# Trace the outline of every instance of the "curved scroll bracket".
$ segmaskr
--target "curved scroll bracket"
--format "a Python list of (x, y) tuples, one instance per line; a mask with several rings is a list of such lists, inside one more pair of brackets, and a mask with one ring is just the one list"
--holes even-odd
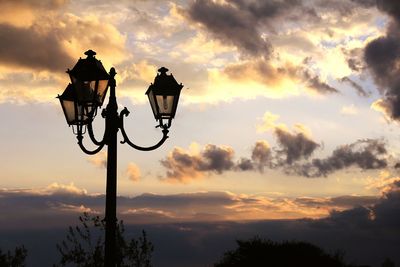
[(83, 137), (82, 135), (78, 135), (77, 137), (78, 141), (78, 144), (82, 151), (87, 154), (92, 155), (93, 155), (99, 152), (104, 147), (105, 143), (106, 142), (99, 142), (99, 144), (97, 148), (93, 150), (88, 150), (83, 144), (82, 139), (83, 141)]
[(149, 151), (154, 150), (158, 148), (168, 139), (168, 135), (169, 131), (167, 126), (163, 126), (163, 131), (162, 129), (163, 136), (160, 141), (156, 144), (152, 146), (146, 147), (139, 146), (131, 142), (127, 135), (125, 131), (123, 121), (124, 123), (124, 116), (128, 116), (130, 112), (129, 112), (127, 108), (125, 107), (120, 113), (120, 123), (119, 128), (120, 126), (122, 137), (123, 135), (124, 140), (119, 143), (123, 144), (126, 143), (132, 147), (133, 148), (142, 151)]
[(99, 141), (95, 138), (93, 129), (92, 122), (90, 122), (87, 126), (88, 134), (91, 140), (94, 144), (99, 146), (103, 144), (105, 140), (106, 132), (105, 130), (102, 140), (103, 141)]

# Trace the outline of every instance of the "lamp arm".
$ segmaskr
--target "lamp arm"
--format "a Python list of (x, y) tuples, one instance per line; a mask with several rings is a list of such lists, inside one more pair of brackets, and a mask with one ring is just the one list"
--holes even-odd
[(163, 136), (160, 141), (156, 144), (152, 146), (146, 147), (139, 146), (131, 142), (125, 131), (123, 122), (124, 118), (124, 116), (128, 116), (129, 112), (127, 108), (125, 107), (120, 113), (120, 123), (119, 128), (121, 129), (121, 133), (124, 139), (124, 140), (119, 143), (123, 144), (126, 143), (132, 147), (133, 148), (142, 151), (149, 151), (154, 150), (160, 147), (168, 138), (168, 134), (169, 130), (168, 131), (167, 127), (163, 127)]
[(95, 139), (92, 123), (92, 120), (87, 126), (89, 136), (91, 140), (94, 144), (99, 146), (103, 144), (105, 139), (106, 131), (105, 131), (103, 136), (102, 141), (97, 141), (96, 137)]
[(83, 141), (83, 137), (82, 135), (78, 135), (77, 137), (78, 141), (78, 144), (82, 151), (87, 154), (92, 155), (96, 154), (104, 147), (105, 143), (106, 142), (100, 142), (100, 143), (96, 149), (92, 150), (88, 150), (83, 144), (82, 139)]

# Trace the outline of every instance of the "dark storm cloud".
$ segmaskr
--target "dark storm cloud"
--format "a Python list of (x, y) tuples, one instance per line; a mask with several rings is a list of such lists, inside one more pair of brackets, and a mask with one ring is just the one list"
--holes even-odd
[(400, 42), (399, 40), (400, 32), (393, 32), (398, 30), (390, 29), (386, 36), (376, 39), (368, 44), (365, 50), (365, 60), (373, 75), (374, 79), (383, 95), (384, 106), (387, 107), (388, 115), (393, 119), (398, 120), (400, 117), (400, 78), (398, 74), (400, 70), (398, 62), (400, 61)]
[(65, 52), (57, 35), (53, 32), (43, 33), (34, 27), (26, 28), (20, 28), (5, 24), (0, 24), (0, 64), (19, 66), (42, 70), (49, 70), (64, 71), (66, 66), (72, 65), (73, 59)]
[[(344, 196), (327, 200), (328, 205), (356, 205), (344, 211), (335, 211), (325, 218), (319, 219), (243, 221), (190, 221), (174, 220), (170, 217), (144, 210), (136, 215), (127, 213), (118, 215), (125, 221), (126, 234), (139, 233), (144, 228), (149, 239), (156, 247), (153, 262), (155, 266), (207, 266), (218, 260), (228, 248), (232, 248), (236, 239), (247, 239), (258, 236), (276, 241), (287, 240), (298, 240), (310, 242), (322, 247), (328, 251), (344, 251), (346, 262), (357, 262), (358, 265), (366, 264), (379, 267), (385, 258), (389, 257), (396, 262), (400, 262), (399, 250), (400, 242), (398, 235), (400, 231), (400, 181), (395, 181), (381, 198)], [(24, 217), (24, 213), (12, 206), (7, 206), (11, 194), (4, 194), (4, 190), (0, 190), (2, 210), (0, 233), (0, 246), (4, 249), (9, 249), (21, 244), (25, 244), (29, 251), (28, 266), (50, 266), (59, 259), (52, 254), (58, 255), (54, 245), (64, 238), (69, 225), (77, 225), (79, 213), (75, 213), (69, 220), (57, 213), (47, 217)], [(221, 206), (223, 211), (227, 211), (223, 206), (255, 201), (251, 199), (235, 198), (228, 194), (222, 193), (208, 193), (182, 194), (167, 196), (145, 194), (136, 198), (119, 198), (118, 203), (138, 210), (142, 207), (164, 208), (178, 212), (182, 209), (186, 211), (195, 209), (200, 206), (197, 201), (204, 204), (203, 210), (208, 206)], [(29, 210), (38, 203), (48, 201), (48, 199), (32, 198), (32, 195), (25, 193), (24, 205), (17, 206)], [(321, 200), (303, 198), (295, 200), (305, 206), (321, 206)], [(30, 230), (30, 226), (35, 223), (42, 225), (43, 230)], [(143, 216), (152, 217), (151, 223), (137, 225), (137, 223), (145, 223)], [(15, 222), (14, 230), (3, 226)], [(70, 201), (79, 196), (79, 194), (71, 194)], [(103, 195), (97, 202), (104, 206)], [(58, 202), (68, 202), (62, 197), (58, 197)], [(15, 191), (12, 198), (18, 198)], [(95, 197), (86, 196), (87, 200)], [(210, 219), (220, 218), (216, 215)], [(39, 239), (41, 246), (36, 245)], [(81, 204), (88, 205), (84, 200)], [(135, 199), (139, 202), (135, 206)]]
[(134, 207), (140, 208), (144, 208), (146, 207), (156, 209), (169, 209), (167, 210), (190, 208), (190, 207), (201, 206), (215, 205), (219, 206), (224, 205), (231, 205), (237, 202), (233, 196), (225, 192), (197, 192), (195, 193), (187, 193), (167, 195), (149, 194), (150, 193), (143, 194), (133, 198), (121, 198), (120, 203), (122, 206), (127, 207), (134, 205)]
[(276, 135), (279, 147), (278, 152), (278, 156), (281, 157), (283, 156), (286, 164), (290, 164), (301, 159), (305, 159), (309, 158), (312, 154), (320, 145), (310, 138), (303, 133), (292, 133), (278, 127), (274, 130), (274, 134)]
[[(76, 221), (77, 217), (84, 212), (88, 212), (94, 214), (103, 214), (105, 197), (104, 195), (94, 195), (86, 193), (84, 190), (80, 190), (75, 187), (56, 185), (43, 190), (12, 190), (0, 189), (0, 208), (2, 212), (2, 216), (0, 216), (0, 229), (13, 229), (17, 228), (26, 229), (39, 229), (49, 227), (67, 226)], [(236, 213), (228, 207), (238, 204), (251, 204), (256, 201), (250, 197), (241, 197), (225, 192), (197, 192), (195, 193), (187, 193), (168, 195), (144, 194), (134, 197), (118, 196), (118, 213), (122, 216), (126, 222), (135, 223), (144, 223), (167, 222), (175, 220), (195, 220), (197, 219), (206, 220), (205, 215), (221, 219), (228, 215)], [(25, 224), (29, 219), (29, 225)]]
[(358, 95), (362, 97), (366, 97), (370, 96), (370, 93), (366, 92), (361, 85), (360, 85), (352, 80), (348, 77), (344, 77), (340, 79), (341, 82), (345, 82), (351, 85), (356, 91)]
[(387, 166), (387, 153), (385, 143), (379, 140), (366, 139), (368, 140), (361, 140), (351, 144), (338, 147), (332, 153), (332, 155), (324, 159), (313, 159), (309, 162), (304, 164), (295, 165), (291, 167), (288, 167), (284, 170), (289, 173), (293, 173), (307, 177), (317, 177), (326, 176), (336, 171), (353, 166), (358, 167), (363, 170), (376, 169), (380, 169)]
[(400, 17), (400, 4), (398, 1), (382, 0), (378, 0), (377, 3), (379, 10), (388, 14), (392, 19), (392, 20), (388, 27), (385, 35), (374, 40), (367, 44), (364, 51), (364, 58), (367, 65), (373, 76), (375, 81), (381, 91), (383, 102), (379, 105), (383, 107), (383, 111), (390, 117), (395, 120), (400, 119), (400, 79), (398, 74), (400, 70), (400, 33), (399, 29)]
[(319, 198), (306, 197), (296, 198), (294, 202), (297, 204), (307, 207), (313, 207), (317, 208), (324, 207), (331, 207), (335, 208), (337, 207), (349, 209), (354, 207), (363, 206), (369, 206), (374, 204), (378, 202), (379, 198), (378, 196), (353, 196), (345, 195), (336, 197), (323, 199)]
[(394, 18), (398, 22), (400, 22), (400, 4), (398, 1), (388, 0), (377, 0), (376, 2), (379, 10), (380, 9), (382, 11), (387, 13)]

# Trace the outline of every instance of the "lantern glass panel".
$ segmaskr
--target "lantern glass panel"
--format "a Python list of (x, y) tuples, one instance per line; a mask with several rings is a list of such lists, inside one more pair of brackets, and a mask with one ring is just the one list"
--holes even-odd
[(100, 80), (98, 81), (98, 85), (97, 94), (98, 102), (100, 105), (100, 107), (103, 103), (107, 90), (108, 84), (108, 80)]
[(160, 115), (170, 117), (172, 114), (173, 107), (174, 101), (174, 96), (170, 95), (156, 95), (157, 105), (158, 103), (158, 108)]
[(155, 100), (154, 95), (152, 90), (151, 90), (149, 91), (148, 92), (148, 96), (151, 107), (154, 115), (157, 120), (158, 117), (158, 112), (159, 114)]
[(64, 112), (66, 119), (68, 123), (68, 124), (72, 124), (75, 120), (75, 108), (74, 101), (68, 100), (61, 100), (61, 102)]

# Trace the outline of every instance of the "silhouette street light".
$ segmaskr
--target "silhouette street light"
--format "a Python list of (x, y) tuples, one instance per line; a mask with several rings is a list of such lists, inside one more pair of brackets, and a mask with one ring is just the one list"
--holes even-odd
[[(80, 58), (73, 69), (67, 71), (71, 80), (63, 93), (58, 95), (68, 126), (72, 125), (73, 131), (77, 136), (79, 147), (87, 154), (93, 155), (101, 151), (104, 146), (108, 146), (107, 163), (106, 200), (105, 217), (106, 226), (105, 241), (105, 267), (112, 267), (116, 266), (116, 225), (117, 221), (116, 214), (117, 168), (117, 131), (121, 131), (123, 139), (120, 143), (126, 143), (137, 150), (148, 151), (156, 149), (162, 145), (168, 137), (168, 130), (175, 115), (182, 85), (177, 83), (173, 76), (167, 74), (168, 69), (163, 66), (146, 92), (155, 118), (158, 122), (157, 127), (162, 129), (163, 136), (157, 144), (149, 147), (141, 147), (131, 142), (124, 129), (124, 118), (130, 114), (126, 106), (118, 115), (118, 108), (115, 91), (116, 85), (115, 77), (116, 73), (114, 67), (107, 73), (101, 62), (95, 58), (96, 52), (89, 50), (84, 53), (88, 58)], [(97, 113), (97, 109), (101, 107), (104, 101), (108, 88), (110, 89), (109, 102), (101, 114), (105, 121), (105, 130), (102, 140), (98, 141), (94, 135), (92, 123)], [(90, 139), (97, 148), (89, 151), (83, 144), (83, 138), (87, 131)]]

